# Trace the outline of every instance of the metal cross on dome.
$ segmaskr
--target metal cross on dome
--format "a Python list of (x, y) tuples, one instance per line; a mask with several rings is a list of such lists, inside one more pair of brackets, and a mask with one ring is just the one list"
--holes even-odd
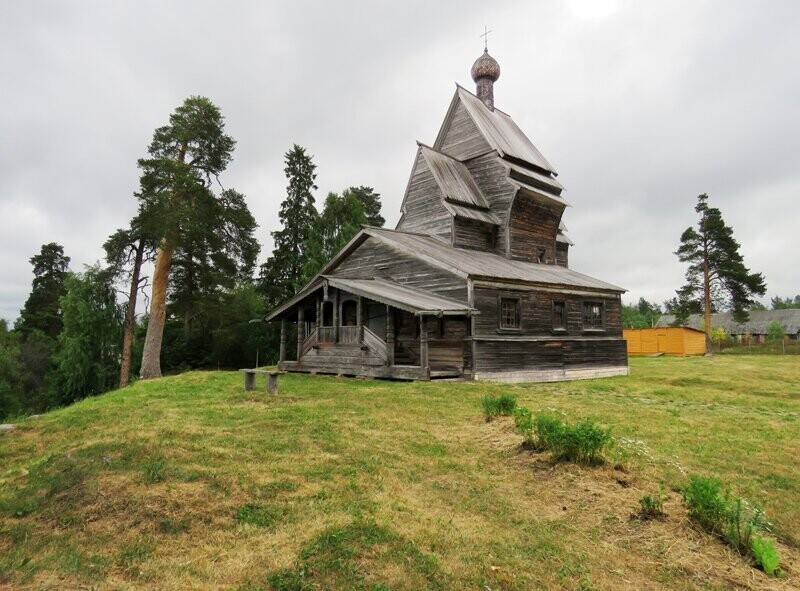
[(479, 36), (484, 38), (485, 46), (485, 51), (489, 52), (488, 51), (488, 34), (492, 32), (493, 31), (489, 30), (485, 25), (485, 33)]

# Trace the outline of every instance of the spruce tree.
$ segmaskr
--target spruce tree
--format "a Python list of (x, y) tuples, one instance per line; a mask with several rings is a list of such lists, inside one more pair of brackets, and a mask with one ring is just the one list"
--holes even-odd
[(675, 253), (681, 262), (690, 263), (685, 275), (687, 283), (677, 291), (678, 308), (676, 312), (679, 321), (684, 321), (690, 313), (704, 313), (707, 348), (709, 352), (712, 335), (711, 312), (729, 308), (737, 322), (745, 322), (749, 319), (748, 311), (754, 302), (753, 295), (764, 295), (766, 288), (763, 276), (759, 273), (751, 273), (745, 265), (739, 251), (740, 245), (733, 236), (733, 230), (724, 222), (720, 210), (709, 206), (707, 194), (698, 195), (698, 200), (695, 210), (699, 215), (697, 229), (689, 227), (682, 233), (680, 246)]
[(315, 184), (316, 168), (311, 155), (302, 147), (296, 144), (285, 155), (285, 166), (284, 171), (288, 181), (286, 198), (282, 203), (278, 214), (283, 229), (272, 232), (274, 247), (272, 255), (261, 267), (260, 288), (269, 309), (293, 295), (303, 286), (307, 276), (305, 268), (308, 254), (309, 239), (317, 223), (318, 213), (314, 206), (315, 201), (312, 192), (318, 188)]
[(167, 310), (166, 306), (173, 261), (201, 260), (237, 277), (242, 268), (252, 267), (258, 247), (253, 237), (255, 224), (242, 195), (231, 190), (224, 190), (218, 196), (212, 188), (219, 184), (219, 176), (230, 162), (235, 141), (224, 132), (224, 119), (217, 107), (205, 97), (189, 97), (172, 115), (168, 124), (155, 130), (148, 157), (138, 161), (142, 171), (139, 193), (140, 206), (138, 216), (147, 235), (160, 237), (153, 276), (150, 314), (142, 358), (141, 377), (148, 378), (161, 376), (160, 355)]
[(315, 224), (314, 230), (311, 234), (308, 241), (306, 263), (304, 267), (304, 278), (310, 278), (315, 274), (358, 233), (363, 226), (367, 224), (367, 220), (361, 199), (354, 193), (345, 190), (341, 196), (335, 193), (329, 193), (325, 201), (324, 207)]
[(369, 226), (378, 227), (383, 227), (385, 223), (385, 219), (381, 216), (381, 209), (380, 194), (376, 193), (372, 187), (363, 186), (357, 187), (350, 187), (343, 192), (343, 197), (350, 195), (357, 197), (361, 202), (365, 218), (365, 224)]
[(32, 290), (21, 312), (16, 328), (26, 336), (35, 330), (39, 330), (50, 339), (55, 339), (61, 331), (62, 325), (60, 298), (66, 293), (65, 282), (68, 273), (69, 257), (65, 256), (63, 247), (55, 242), (42, 245), (40, 253), (29, 260), (33, 267), (34, 278), (32, 284)]

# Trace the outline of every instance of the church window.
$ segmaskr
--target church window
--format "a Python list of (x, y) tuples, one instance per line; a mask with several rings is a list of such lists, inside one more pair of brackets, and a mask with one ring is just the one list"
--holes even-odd
[(561, 301), (553, 301), (553, 330), (566, 330), (566, 311), (565, 302)]
[(584, 302), (583, 307), (583, 328), (590, 330), (603, 330), (604, 316), (603, 303), (599, 302)]
[(520, 301), (519, 298), (512, 298), (500, 297), (500, 321), (499, 325), (500, 329), (519, 329), (521, 325)]

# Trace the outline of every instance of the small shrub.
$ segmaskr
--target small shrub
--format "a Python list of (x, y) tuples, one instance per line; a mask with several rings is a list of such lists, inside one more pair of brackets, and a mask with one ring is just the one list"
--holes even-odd
[(481, 402), (487, 421), (489, 421), (496, 416), (504, 415), (505, 416), (511, 416), (516, 406), (516, 397), (512, 394), (508, 393), (504, 393), (499, 396), (495, 394), (486, 394), (482, 397)]
[(690, 475), (688, 484), (683, 491), (684, 501), (689, 511), (689, 516), (707, 530), (718, 534), (723, 533), (727, 507), (726, 499), (722, 492), (722, 483), (720, 479), (695, 475)]
[(536, 443), (534, 429), (533, 415), (530, 410), (524, 407), (517, 407), (513, 413), (514, 422), (517, 429), (523, 437), (526, 444), (533, 445)]
[(758, 536), (752, 538), (751, 551), (753, 556), (758, 566), (762, 568), (764, 572), (771, 576), (778, 574), (779, 568), (779, 557), (773, 540), (763, 538)]
[(657, 519), (663, 519), (665, 515), (663, 504), (665, 497), (663, 490), (663, 487), (659, 487), (659, 492), (657, 496), (646, 495), (640, 498), (639, 501), (640, 508), (639, 509), (638, 515), (642, 520)]
[(526, 443), (540, 450), (549, 450), (558, 459), (583, 463), (595, 463), (601, 459), (603, 450), (611, 441), (610, 430), (604, 429), (588, 419), (575, 425), (563, 422), (558, 415), (548, 412), (540, 412), (534, 416), (527, 408), (519, 408), (514, 411), (514, 418), (517, 429), (523, 435)]
[(737, 496), (734, 500), (729, 500), (726, 515), (726, 522), (724, 534), (727, 541), (742, 554), (747, 553), (751, 548), (754, 534), (764, 525), (764, 512), (759, 506), (751, 504), (747, 500)]

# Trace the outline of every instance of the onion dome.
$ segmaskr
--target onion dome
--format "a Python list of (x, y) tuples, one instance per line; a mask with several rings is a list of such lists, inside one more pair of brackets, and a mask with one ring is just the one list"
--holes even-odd
[(477, 83), (479, 79), (486, 78), (490, 79), (493, 82), (497, 81), (500, 75), (500, 68), (498, 62), (488, 53), (488, 49), (485, 49), (484, 53), (475, 61), (471, 69), (471, 75), (474, 81)]

